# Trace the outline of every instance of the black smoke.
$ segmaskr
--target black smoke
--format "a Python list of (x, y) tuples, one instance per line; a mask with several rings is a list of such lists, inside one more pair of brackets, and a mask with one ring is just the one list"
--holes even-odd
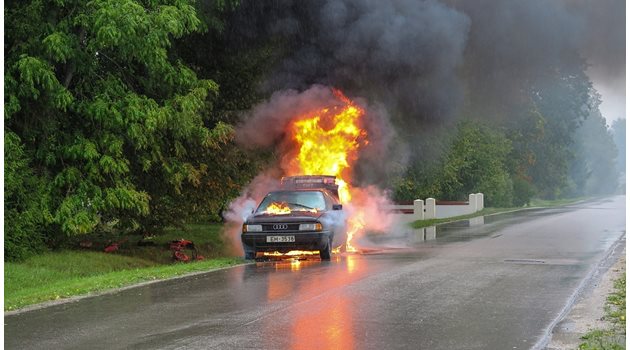
[(275, 68), (264, 86), (269, 91), (289, 88), (304, 89), (313, 84), (319, 84), (337, 87), (354, 95), (362, 96), (376, 103), (383, 103), (392, 114), (404, 114), (409, 120), (432, 121), (451, 116), (462, 97), (456, 69), (461, 62), (467, 38), (470, 20), (466, 16), (437, 1), (379, 1), (369, 0), (355, 1), (330, 0), (299, 2), (297, 8), (278, 19), (271, 29), (272, 34), (286, 38), (290, 53)]
[(574, 72), (590, 67), (588, 71), (591, 80), (609, 81), (620, 79), (625, 82), (625, 2), (621, 0), (594, 1), (582, 0), (551, 1), (543, 0), (479, 0), (475, 1), (451, 0), (448, 4), (471, 19), (471, 28), (461, 69), (461, 81), (468, 96), (474, 98), (473, 107), (481, 107), (484, 112), (497, 113), (503, 118), (508, 117), (514, 104), (522, 103), (523, 91), (534, 84), (541, 86), (552, 84), (551, 80), (557, 78), (557, 71)]
[(409, 154), (414, 161), (434, 157), (440, 148), (433, 145), (441, 140), (440, 133), (458, 119), (470, 117), (501, 122), (508, 120), (531, 98), (531, 90), (553, 85), (557, 77), (573, 75), (590, 67), (589, 77), (610, 82), (625, 81), (625, 2), (621, 0), (590, 1), (586, 0), (442, 0), (354, 0), (264, 1), (244, 0), (228, 29), (235, 43), (265, 43), (276, 52), (260, 88), (268, 96), (279, 91), (304, 92), (317, 85), (341, 88), (350, 98), (363, 97), (376, 110), (384, 128), (394, 126), (383, 139), (392, 142), (395, 146), (380, 148), (391, 152), (385, 156), (388, 167), (392, 161), (403, 163)]

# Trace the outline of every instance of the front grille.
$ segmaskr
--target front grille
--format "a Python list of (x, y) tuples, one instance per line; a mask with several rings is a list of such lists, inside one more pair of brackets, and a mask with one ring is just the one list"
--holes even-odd
[(268, 232), (281, 232), (298, 231), (299, 229), (299, 225), (301, 224), (295, 223), (276, 223), (274, 224), (263, 224), (262, 227), (263, 231)]

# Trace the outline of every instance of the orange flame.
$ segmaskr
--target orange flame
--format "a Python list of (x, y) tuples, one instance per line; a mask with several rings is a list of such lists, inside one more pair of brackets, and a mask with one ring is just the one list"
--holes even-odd
[(314, 213), (318, 212), (316, 208), (310, 209), (306, 208), (302, 208), (292, 209), (285, 203), (281, 202), (272, 202), (264, 211), (265, 214), (274, 215), (284, 215), (289, 214), (293, 211), (302, 211), (302, 212), (306, 211)]
[(286, 203), (278, 202), (273, 202), (266, 208), (265, 212), (266, 214), (275, 215), (283, 215), (290, 214), (291, 210)]
[(355, 215), (349, 218), (349, 227), (347, 232), (346, 251), (351, 252), (355, 252), (359, 251), (351, 244), (351, 242), (355, 234), (361, 230), (365, 227), (364, 218), (364, 213), (358, 210)]
[[(293, 123), (291, 131), (293, 140), (298, 144), (299, 150), (296, 158), (289, 168), (288, 175), (336, 175), (340, 200), (343, 204), (351, 201), (350, 170), (358, 158), (358, 151), (361, 145), (367, 145), (367, 132), (360, 127), (361, 118), (365, 115), (364, 110), (355, 104), (338, 90), (334, 90), (335, 95), (344, 105), (325, 108), (299, 118)], [(346, 251), (357, 251), (350, 242), (354, 236), (364, 225), (359, 215), (349, 218), (349, 226), (346, 247)]]

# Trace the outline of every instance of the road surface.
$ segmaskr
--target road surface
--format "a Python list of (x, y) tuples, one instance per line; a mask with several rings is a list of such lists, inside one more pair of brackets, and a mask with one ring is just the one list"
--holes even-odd
[(583, 283), (625, 238), (625, 197), (621, 196), (554, 209), (528, 210), (440, 226), (432, 229), (374, 237), (370, 254), (335, 256), (331, 262), (291, 261), (258, 263), (126, 290), (116, 293), (5, 317), (5, 346), (9, 349), (86, 349), (90, 348), (177, 349), (524, 349), (545, 347), (551, 329), (568, 309)]

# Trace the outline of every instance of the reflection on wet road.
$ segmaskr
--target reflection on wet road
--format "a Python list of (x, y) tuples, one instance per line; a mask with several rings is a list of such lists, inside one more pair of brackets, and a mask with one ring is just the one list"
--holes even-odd
[[(262, 333), (268, 336), (262, 338), (263, 348), (276, 348), (277, 337), (290, 337), (289, 349), (299, 349), (308, 348), (309, 344), (304, 341), (308, 339), (316, 340), (317, 346), (323, 349), (354, 349), (353, 319), (352, 312), (350, 308), (351, 302), (344, 293), (340, 293), (323, 307), (305, 312), (299, 309), (293, 310), (292, 321), (290, 325), (290, 330), (285, 329), (274, 322), (274, 315), (269, 315), (267, 320), (261, 322), (264, 326)], [(326, 273), (318, 274), (298, 285), (292, 292), (306, 298), (295, 300), (295, 304), (312, 301), (313, 297), (321, 294), (321, 287), (327, 288), (337, 288), (352, 283), (354, 273), (359, 276), (360, 263), (355, 255), (346, 256), (341, 266), (345, 266), (346, 274), (334, 274), (328, 277)], [(340, 264), (343, 257), (337, 256), (330, 262), (293, 260), (267, 263), (275, 266), (275, 270), (288, 268), (293, 272), (297, 272), (304, 268), (313, 268), (317, 265)], [(292, 284), (281, 278), (270, 276), (268, 287), (268, 300), (273, 300), (281, 295), (285, 298), (290, 296), (286, 288)], [(264, 264), (259, 263), (257, 268), (265, 268)]]
[(5, 347), (16, 349), (54, 348), (223, 349), (393, 349), (527, 349), (543, 344), (548, 329), (566, 305), (582, 281), (625, 233), (625, 196), (557, 209), (531, 210), (482, 218), (429, 228), (372, 236), (365, 243), (365, 255), (335, 255), (331, 261), (299, 260), (267, 261), (136, 288), (113, 294), (5, 317)]

